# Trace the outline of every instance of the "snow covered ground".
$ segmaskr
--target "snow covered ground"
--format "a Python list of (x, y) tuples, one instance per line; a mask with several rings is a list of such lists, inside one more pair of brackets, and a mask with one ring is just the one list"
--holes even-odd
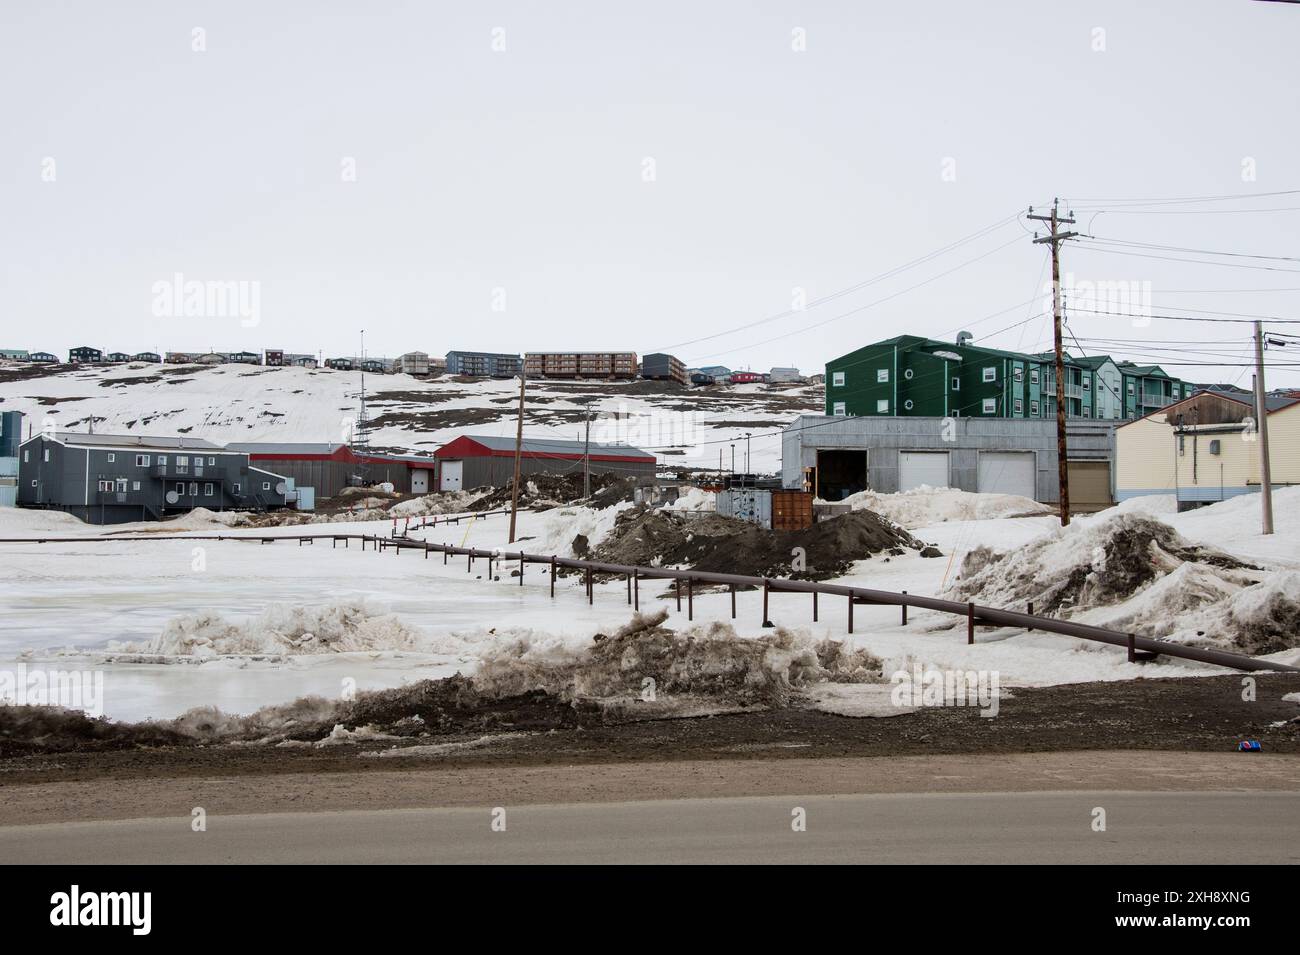
[[(0, 408), (25, 412), (28, 426), (38, 432), (49, 420), (60, 430), (85, 431), (93, 415), (96, 430), (103, 433), (186, 435), (222, 443), (238, 441), (347, 442), (359, 409), (360, 373), (286, 367), (133, 364), (69, 369), (35, 377), (24, 377), (23, 365), (0, 367)], [(743, 467), (744, 434), (777, 432), (799, 414), (820, 413), (825, 406), (821, 387), (748, 385), (684, 389), (657, 382), (593, 382), (529, 381), (525, 415), (530, 437), (580, 439), (587, 407), (593, 412), (592, 441), (628, 443), (655, 452), (664, 466), (719, 467), (719, 450), (738, 440), (736, 465)], [(460, 434), (514, 435), (518, 388), (515, 380), (418, 379), (407, 375), (366, 376), (368, 434), (371, 446), (426, 454)], [(751, 440), (751, 468), (764, 474), (779, 471), (780, 438), (773, 434)], [(728, 448), (723, 466), (732, 464)]]
[[(506, 566), (498, 581), (487, 581), (481, 560), (468, 574), (465, 561), (393, 551), (380, 554), (322, 541), (303, 546), (290, 542), (123, 539), (122, 528), (90, 528), (65, 515), (0, 510), (0, 536), (101, 536), (106, 541), (0, 545), (6, 576), (0, 584), (0, 666), (95, 667), (106, 673), (105, 713), (116, 718), (171, 717), (201, 703), (239, 714), (309, 692), (333, 697), (353, 686), (364, 690), (472, 670), (484, 652), (522, 636), (536, 644), (572, 648), (626, 623), (631, 613), (622, 582), (600, 584), (590, 607), (577, 577), (562, 578), (552, 601), (545, 567), (527, 567), (522, 587)], [(855, 607), (855, 635), (847, 637), (846, 606), (824, 599), (815, 625), (807, 596), (773, 594), (771, 617), (778, 624), (819, 637), (848, 639), (884, 660), (886, 673), (920, 664), (944, 669), (997, 670), (1004, 687), (1215, 672), (1210, 668), (1175, 662), (1131, 666), (1115, 648), (1043, 633), (989, 632), (968, 648), (960, 620), (914, 611), (903, 628), (896, 608)], [(944, 559), (878, 556), (858, 563), (843, 581), (883, 589), (938, 596), (952, 581), (965, 553), (980, 545), (1011, 551), (1057, 529), (1053, 516), (952, 520), (942, 500), (935, 502), (940, 521), (913, 529), (914, 535), (941, 548)], [(1276, 567), (1300, 566), (1300, 493), (1278, 494), (1278, 534), (1262, 539), (1250, 509), (1237, 501), (1182, 515), (1159, 515), (1188, 537)], [(596, 511), (576, 507), (519, 515), (520, 545), (533, 552), (565, 554), (579, 532), (594, 545), (612, 526), (618, 508)], [(508, 517), (494, 516), (419, 532), (433, 542), (505, 547)], [(742, 637), (762, 634), (760, 593), (740, 593), (736, 629)], [(729, 595), (696, 594), (695, 623), (730, 620)], [(667, 606), (670, 627), (688, 627), (685, 611), (677, 613), (665, 585), (642, 586), (642, 607)], [(389, 522), (329, 525), (328, 532), (388, 533)], [(258, 529), (256, 536), (285, 536), (323, 528)], [(252, 532), (215, 525), (206, 530), (248, 537)]]

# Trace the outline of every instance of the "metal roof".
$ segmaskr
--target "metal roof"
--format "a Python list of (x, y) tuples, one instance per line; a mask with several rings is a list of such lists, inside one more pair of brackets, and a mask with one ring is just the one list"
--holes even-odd
[[(525, 438), (522, 443), (522, 453), (537, 455), (581, 455), (588, 454), (636, 456), (653, 459), (653, 455), (636, 447), (620, 444), (607, 444), (592, 442), (585, 446), (583, 441), (575, 440)], [(515, 449), (515, 437), (467, 434), (462, 436), (493, 451), (508, 451), (513, 453)]]
[(232, 450), (256, 454), (315, 454), (330, 455), (342, 445), (338, 443), (318, 442), (235, 442), (226, 446)]
[(58, 442), (71, 446), (106, 447), (136, 447), (167, 450), (226, 450), (225, 447), (202, 439), (179, 436), (162, 437), (143, 435), (92, 434), (68, 432), (54, 432), (52, 436)]

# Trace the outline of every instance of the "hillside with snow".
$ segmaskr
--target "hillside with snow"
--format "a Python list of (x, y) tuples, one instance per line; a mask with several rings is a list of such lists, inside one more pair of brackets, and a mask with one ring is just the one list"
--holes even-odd
[[(133, 364), (112, 366), (0, 366), (0, 409), (25, 413), (25, 435), (52, 423), (57, 430), (86, 431), (92, 424), (98, 433), (185, 435), (221, 443), (237, 441), (350, 442), (360, 409), (361, 373), (289, 367)], [(580, 439), (590, 409), (592, 441), (628, 443), (654, 452), (664, 466), (718, 468), (720, 448), (724, 467), (731, 467), (730, 442), (736, 441), (736, 467), (744, 468), (745, 432), (770, 435), (750, 441), (751, 469), (766, 473), (779, 470), (780, 442), (776, 432), (799, 414), (818, 413), (824, 408), (822, 387), (760, 384), (690, 388), (657, 381), (593, 382), (529, 380), (525, 404), (525, 430), (532, 437)], [(518, 396), (517, 381), (447, 377), (424, 379), (396, 374), (366, 377), (366, 426), (372, 448), (413, 453), (428, 453), (462, 433), (514, 435)]]

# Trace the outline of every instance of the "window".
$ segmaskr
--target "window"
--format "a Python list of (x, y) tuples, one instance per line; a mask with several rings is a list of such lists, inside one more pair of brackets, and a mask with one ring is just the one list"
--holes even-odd
[(1040, 380), (1040, 374), (1038, 368), (1033, 368), (1030, 372), (1030, 380), (1031, 384), (1038, 384)]
[(1087, 406), (1083, 406), (1083, 417), (1090, 417), (1092, 416), (1091, 412), (1091, 408)]
[(208, 466), (215, 466), (216, 461), (215, 457), (208, 457)]
[(985, 382), (992, 382), (996, 381), (996, 366), (983, 367), (982, 376), (982, 380)]
[(912, 400), (909, 399), (904, 401), (904, 406), (906, 410), (913, 410), (914, 405)]
[(908, 368), (904, 370), (904, 375), (905, 379), (910, 380), (914, 377), (914, 372), (912, 368)]
[(1039, 403), (1036, 401), (1030, 401), (1030, 412), (1031, 416), (1035, 417), (1039, 416)]
[(241, 493), (241, 485), (238, 483), (234, 483), (232, 486), (232, 492), (234, 496), (239, 496)]
[(961, 382), (959, 377), (953, 377), (951, 386), (953, 391), (959, 391)]
[(1018, 415), (1022, 413), (1023, 407), (1022, 400), (1018, 398), (1014, 400), (1014, 412)]
[(165, 466), (167, 462), (167, 457), (164, 455), (158, 455), (156, 461), (157, 464), (161, 466)]
[(985, 414), (996, 414), (996, 399), (990, 398), (985, 398), (982, 403), (982, 412)]
[(889, 383), (889, 369), (885, 368), (877, 369), (877, 383)]
[(264, 491), (271, 491), (271, 486), (270, 482), (263, 482), (262, 489)]
[(889, 414), (889, 399), (881, 399), (877, 401), (877, 414)]
[(177, 482), (175, 486), (175, 493), (179, 495), (183, 495), (185, 491), (185, 486), (183, 482)]
[(1091, 391), (1091, 377), (1084, 377), (1082, 383), (1082, 387), (1084, 391)]
[(1013, 375), (1014, 381), (1018, 383), (1023, 382), (1024, 375), (1023, 370), (1020, 366), (1016, 366), (1013, 371)]
[(115, 463), (115, 453), (107, 453), (107, 463)]
[(193, 497), (198, 495), (198, 486), (197, 482), (190, 482), (189, 487), (189, 496)]
[[(845, 402), (835, 402), (833, 405), (833, 416), (846, 416), (846, 406)], [(235, 488), (238, 488), (237, 484)]]
[(24, 449), (23, 456), (23, 463), (30, 463), (30, 449)]
[(132, 490), (138, 493), (141, 489), (141, 482), (137, 480), (132, 482)]
[(1134, 382), (1129, 382), (1127, 386), (1127, 394), (1131, 396), (1135, 394), (1134, 386)]
[(114, 488), (114, 482), (111, 480), (98, 480), (98, 492), (111, 492)]
[(31, 480), (31, 486), (33, 487), (37, 487), (38, 483), (36, 479)]
[(148, 467), (150, 463), (150, 456), (146, 454), (137, 454), (135, 458), (135, 465), (138, 467)]
[(50, 449), (44, 449), (43, 459), (46, 464), (50, 461)]
[(832, 372), (832, 385), (837, 387), (840, 386), (844, 386), (845, 382), (845, 373), (841, 371)]
[(118, 478), (116, 481), (116, 491), (119, 493), (126, 493), (128, 483), (126, 478)]
[(189, 463), (189, 456), (177, 456), (176, 462), (178, 467), (187, 467)]
[(209, 497), (213, 496), (214, 490), (214, 485), (211, 483), (204, 483), (204, 496)]

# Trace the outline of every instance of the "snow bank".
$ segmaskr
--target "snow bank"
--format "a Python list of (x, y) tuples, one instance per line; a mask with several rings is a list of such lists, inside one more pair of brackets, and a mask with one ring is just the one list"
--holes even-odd
[(207, 657), (223, 655), (292, 654), (321, 654), (361, 651), (427, 651), (430, 647), (421, 634), (408, 627), (394, 615), (374, 612), (359, 599), (309, 607), (304, 606), (272, 605), (259, 618), (246, 622), (233, 622), (214, 610), (178, 616), (167, 623), (163, 631), (147, 645), (113, 645), (110, 649), (166, 656)]
[(543, 513), (541, 517), (541, 527), (532, 540), (524, 542), (524, 549), (530, 552), (567, 557), (584, 557), (587, 553), (578, 554), (574, 548), (574, 542), (580, 535), (585, 538), (588, 549), (594, 549), (605, 539), (614, 527), (618, 515), (634, 505), (630, 502), (621, 502), (605, 508), (595, 509), (583, 506), (557, 508)]
[(683, 490), (676, 500), (665, 505), (665, 509), (684, 511), (716, 511), (716, 494), (696, 487), (690, 487)]
[(467, 511), (472, 504), (485, 495), (481, 492), (454, 491), (430, 494), (400, 502), (389, 508), (387, 512), (389, 516), (408, 517), (457, 513)]
[(868, 489), (850, 496), (839, 503), (849, 503), (854, 510), (868, 509), (905, 528), (918, 528), (951, 521), (983, 520), (1051, 514), (1052, 508), (1022, 496), (990, 493), (974, 493), (952, 488), (937, 488), (923, 485), (907, 491), (895, 493), (879, 493)]

